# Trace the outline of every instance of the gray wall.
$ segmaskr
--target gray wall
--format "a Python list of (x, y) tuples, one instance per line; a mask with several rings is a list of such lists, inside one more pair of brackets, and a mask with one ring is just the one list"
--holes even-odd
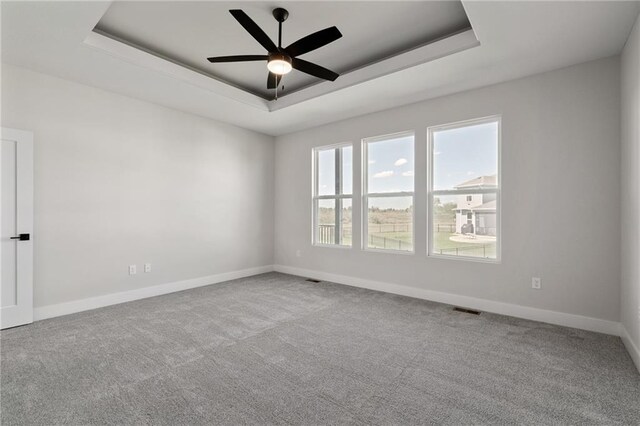
[[(264, 265), (273, 264), (273, 138), (253, 132), (52, 77), (2, 64), (2, 126), (34, 131), (35, 157), (34, 303), (36, 307)], [(128, 276), (128, 264), (138, 264), (138, 275)], [(152, 273), (143, 274), (141, 265), (146, 262), (152, 262)]]
[[(615, 57), (348, 120), (276, 138), (275, 264), (398, 284), (615, 321), (619, 321), (620, 295), (620, 226), (619, 221), (620, 113), (619, 59)], [(360, 184), (359, 141), (365, 137), (416, 130), (416, 255), (364, 252), (357, 247), (350, 249), (312, 247), (311, 242), (311, 147), (354, 141), (354, 219), (355, 241), (359, 238)], [(502, 113), (502, 189), (502, 264), (494, 264), (426, 257), (426, 130), (428, 126), (487, 116)], [(542, 290), (531, 290), (531, 276), (542, 277)]]
[(621, 60), (622, 82), (622, 149), (621, 182), (622, 273), (621, 286), (621, 322), (638, 349), (640, 347), (640, 182), (640, 18), (639, 17), (623, 51)]

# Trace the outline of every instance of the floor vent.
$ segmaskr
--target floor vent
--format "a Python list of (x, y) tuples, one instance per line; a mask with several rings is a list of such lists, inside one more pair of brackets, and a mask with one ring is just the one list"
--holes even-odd
[(478, 315), (482, 312), (475, 310), (459, 307), (454, 307), (453, 310), (456, 311), (471, 314), (476, 315)]
[(319, 283), (322, 281), (314, 279), (310, 278), (307, 278), (306, 281), (314, 283)]

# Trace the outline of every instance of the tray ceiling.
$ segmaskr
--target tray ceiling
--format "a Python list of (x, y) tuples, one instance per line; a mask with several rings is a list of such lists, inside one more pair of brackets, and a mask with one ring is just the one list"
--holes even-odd
[[(463, 0), (464, 9), (473, 28), (343, 75), (334, 82), (318, 83), (274, 101), (269, 101), (208, 76), (92, 31), (115, 3), (98, 1), (0, 1), (1, 63), (17, 66), (23, 72), (35, 71), (271, 135), (282, 135), (370, 113), (485, 86), (619, 54), (640, 10), (639, 2), (599, 2), (479, 1)], [(291, 10), (290, 24), (306, 3), (275, 3), (264, 1), (266, 17), (253, 16), (253, 9), (247, 11), (262, 25), (270, 20), (268, 13), (273, 7), (284, 6)], [(332, 19), (296, 33), (285, 29), (285, 38), (305, 35), (313, 30), (338, 23)], [(366, 15), (357, 15), (357, 22), (367, 24), (375, 35), (380, 23), (368, 20)], [(240, 26), (229, 21), (234, 37), (247, 37)], [(165, 32), (170, 33), (174, 23), (183, 20), (177, 15), (166, 23)], [(378, 37), (370, 36), (364, 45), (379, 43)], [(253, 3), (238, 2), (231, 6), (243, 8)], [(207, 49), (205, 56), (217, 53)], [(244, 41), (253, 47), (252, 40), (248, 38)], [(229, 15), (225, 6), (221, 16)], [(184, 2), (170, 2), (179, 7)], [(415, 7), (421, 7), (423, 2), (416, 2)]]
[[(229, 13), (229, 9), (241, 8), (277, 43), (278, 26), (271, 13), (275, 5), (268, 2), (113, 2), (96, 26), (95, 31), (206, 75), (268, 100), (273, 99), (274, 91), (266, 88), (266, 63), (256, 62), (210, 64), (206, 57), (245, 54), (265, 54), (264, 50), (238, 23)], [(470, 23), (460, 1), (434, 2), (413, 2), (286, 2), (282, 4), (290, 13), (289, 18), (283, 25), (283, 46), (287, 46), (298, 39), (321, 29), (335, 25), (343, 34), (342, 38), (318, 50), (305, 54), (302, 58), (343, 74), (363, 68), (470, 28)], [(295, 70), (283, 78), (284, 92), (279, 91), (280, 98), (324, 81)]]

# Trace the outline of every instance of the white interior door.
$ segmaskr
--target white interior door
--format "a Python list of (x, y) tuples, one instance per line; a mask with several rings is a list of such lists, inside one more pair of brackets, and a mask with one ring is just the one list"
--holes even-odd
[(33, 217), (33, 135), (29, 132), (5, 128), (1, 128), (0, 171), (0, 197), (1, 201), (0, 222), (0, 329), (8, 328), (33, 322), (33, 243), (32, 239)]

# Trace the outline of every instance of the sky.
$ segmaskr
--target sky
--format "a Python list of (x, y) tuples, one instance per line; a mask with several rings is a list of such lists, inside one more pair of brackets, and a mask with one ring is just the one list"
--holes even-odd
[[(450, 189), (461, 183), (479, 176), (497, 174), (497, 123), (493, 122), (459, 128), (439, 131), (434, 133), (434, 170), (434, 189)], [(368, 193), (413, 191), (415, 170), (414, 157), (414, 136), (405, 136), (381, 141), (369, 142), (367, 159), (368, 173)], [(334, 194), (335, 150), (319, 151), (319, 195)], [(343, 175), (345, 179), (343, 193), (347, 194), (352, 192), (352, 179), (347, 178), (352, 174), (352, 147), (343, 148)], [(375, 200), (374, 204), (382, 208), (407, 208), (409, 199), (387, 199)]]
[(461, 128), (440, 131), (434, 133), (434, 162), (433, 167), (434, 189), (450, 189), (463, 182), (484, 175), (493, 175), (497, 173), (497, 137), (498, 125), (495, 121)]

